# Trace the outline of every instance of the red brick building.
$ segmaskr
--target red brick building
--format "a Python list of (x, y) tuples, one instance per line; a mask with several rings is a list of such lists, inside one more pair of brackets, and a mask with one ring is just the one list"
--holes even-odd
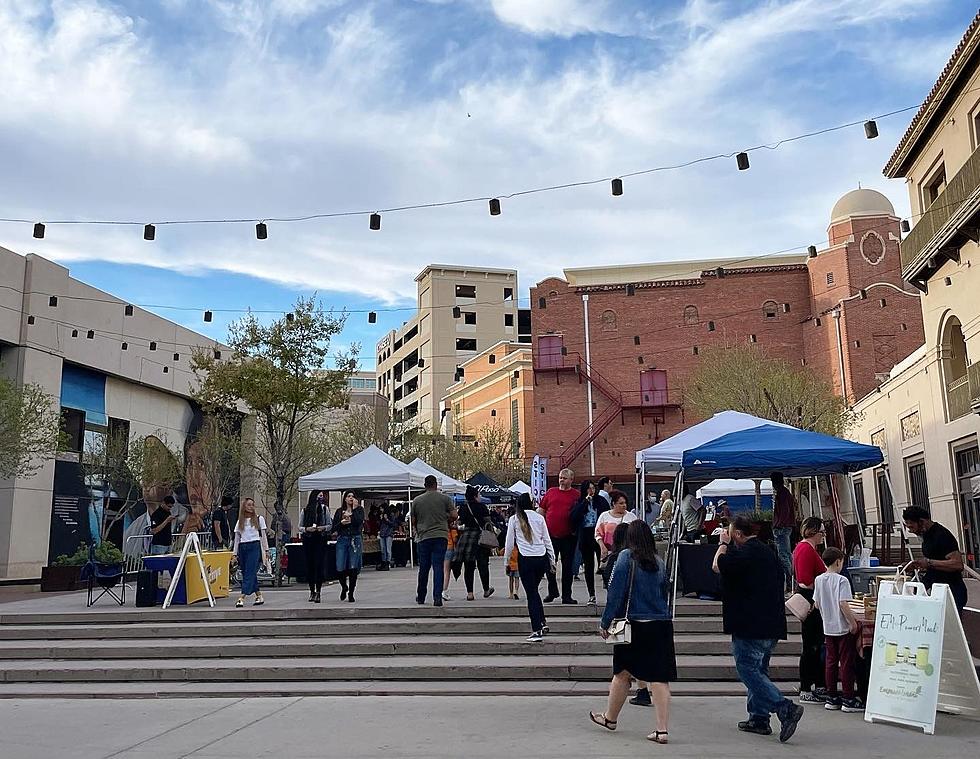
[(703, 349), (750, 342), (759, 344), (771, 356), (803, 365), (831, 381), (836, 391), (853, 401), (874, 390), (879, 376), (922, 344), (924, 337), (918, 293), (902, 284), (899, 252), (900, 220), (885, 195), (861, 188), (844, 195), (832, 210), (827, 249), (794, 255), (567, 269), (564, 278), (546, 278), (531, 289), (536, 453), (551, 457), (550, 473), (570, 465), (579, 477), (607, 474), (619, 483), (632, 481), (636, 452), (700, 420), (684, 407), (683, 388)]

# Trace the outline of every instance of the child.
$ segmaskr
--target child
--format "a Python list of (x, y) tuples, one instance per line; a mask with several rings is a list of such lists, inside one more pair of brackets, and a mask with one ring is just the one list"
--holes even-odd
[[(825, 639), (825, 673), (827, 692), (825, 709), (849, 712), (864, 712), (864, 704), (855, 693), (855, 660), (857, 652), (856, 634), (859, 629), (859, 623), (847, 602), (853, 598), (849, 580), (840, 574), (843, 567), (844, 555), (839, 549), (831, 547), (824, 551), (822, 558), (827, 568), (826, 572), (816, 577), (814, 583), (814, 604), (821, 614)], [(844, 698), (837, 693), (838, 673)]]
[(518, 590), (520, 586), (520, 579), (518, 569), (518, 550), (516, 544), (511, 553), (508, 562), (507, 571), (509, 595), (514, 600), (519, 600)]
[[(448, 531), (447, 550), (444, 561), (444, 589), (442, 595), (443, 601), (450, 601), (452, 599), (449, 593), (449, 586), (452, 578), (451, 573), (451, 565), (455, 558), (455, 547), (458, 540), (458, 530), (456, 521), (450, 521), (448, 527)], [(456, 579), (459, 578), (457, 573)]]

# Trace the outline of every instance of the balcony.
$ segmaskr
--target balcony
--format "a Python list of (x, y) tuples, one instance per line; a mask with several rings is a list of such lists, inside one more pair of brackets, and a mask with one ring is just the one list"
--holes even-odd
[(975, 363), (968, 367), (968, 380), (970, 403), (971, 409), (973, 413), (980, 414), (980, 363)]
[(946, 392), (949, 420), (950, 422), (954, 420), (971, 414), (971, 390), (968, 376), (964, 376), (948, 384)]
[(980, 241), (977, 219), (980, 214), (980, 148), (970, 157), (926, 211), (900, 245), (903, 278), (922, 289), (932, 272), (942, 264), (945, 258), (959, 259), (958, 249), (968, 240)]

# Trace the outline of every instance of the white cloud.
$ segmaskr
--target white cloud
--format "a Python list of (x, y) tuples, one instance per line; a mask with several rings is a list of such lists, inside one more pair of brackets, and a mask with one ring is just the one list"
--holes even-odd
[(616, 34), (627, 33), (629, 28), (624, 19), (615, 17), (611, 3), (607, 0), (523, 0), (490, 0), (491, 9), (500, 21), (532, 34), (569, 37), (585, 33), (606, 32)]

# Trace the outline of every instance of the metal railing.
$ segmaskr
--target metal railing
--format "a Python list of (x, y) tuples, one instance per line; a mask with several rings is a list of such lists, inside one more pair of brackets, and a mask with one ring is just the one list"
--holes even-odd
[(946, 389), (946, 393), (949, 421), (955, 420), (971, 413), (971, 396), (969, 379), (966, 375), (948, 384)]
[(968, 368), (967, 373), (971, 406), (975, 412), (980, 413), (980, 362), (972, 364)]
[(904, 271), (915, 261), (967, 199), (971, 197), (980, 186), (980, 148), (978, 148), (949, 182), (945, 188), (931, 204), (900, 245), (901, 263)]

